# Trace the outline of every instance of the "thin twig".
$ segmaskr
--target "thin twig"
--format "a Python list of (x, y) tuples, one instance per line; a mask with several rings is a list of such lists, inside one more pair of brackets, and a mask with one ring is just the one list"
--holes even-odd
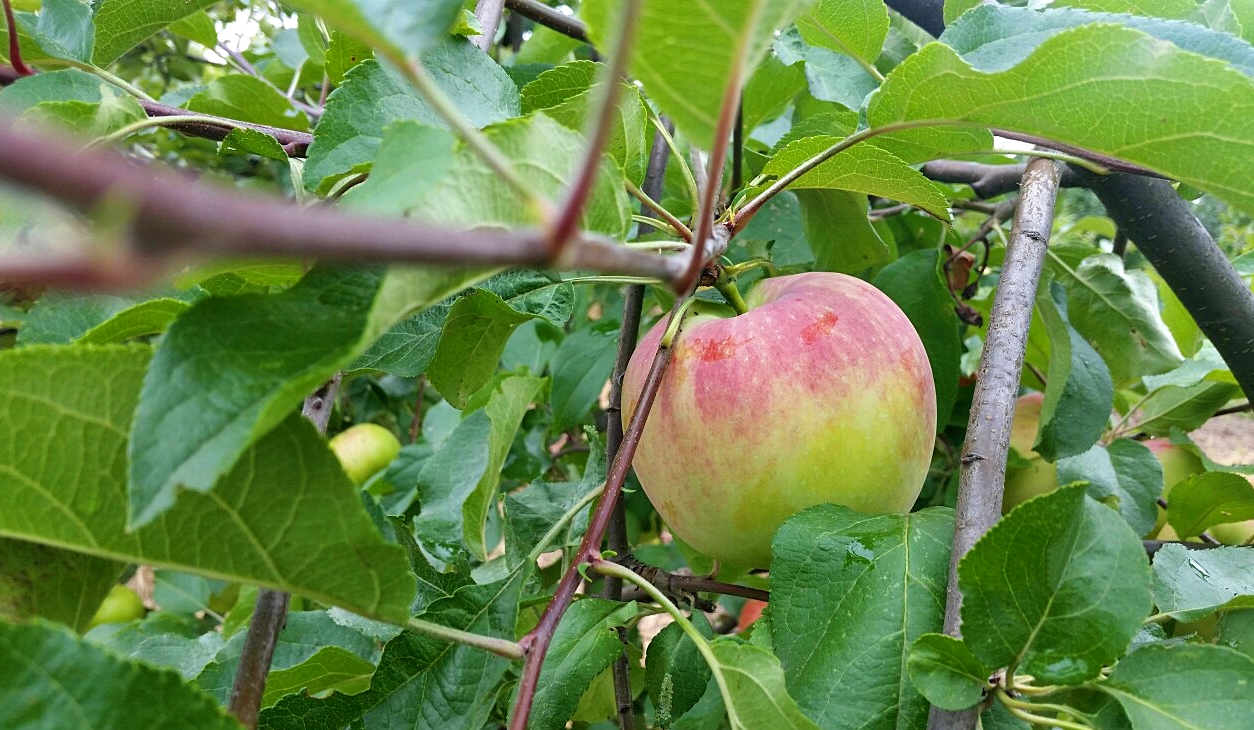
[(589, 41), (586, 26), (579, 20), (535, 0), (506, 0), (505, 5), (514, 12), (534, 21), (539, 24), (574, 39), (585, 43)]
[[(269, 669), (280, 634), (285, 624), (290, 597), (286, 592), (261, 588), (258, 593), (256, 605), (250, 621), (227, 708), (243, 725), (251, 730), (256, 728)], [(304, 400), (302, 415), (310, 421), (320, 433), (325, 433), (341, 381), (341, 375), (337, 373), (333, 378)]]
[[(995, 299), (977, 381), (963, 453), (947, 594), (944, 627), (946, 634), (960, 636), (961, 598), (957, 574), (958, 564), (976, 542), (1000, 518), (1004, 477), (1014, 405), (1025, 355), (1029, 323), (1044, 261), (1060, 176), (1059, 163), (1043, 158), (1031, 161), (1026, 167), (1010, 242)], [(972, 730), (979, 715), (973, 710), (953, 712), (933, 707), (929, 719), (929, 730)]]
[(667, 210), (651, 196), (647, 194), (628, 180), (624, 184), (628, 192), (659, 218), (670, 226), (676, 234), (691, 243), (693, 232), (680, 220)]
[(3, 5), (9, 45), (8, 53), (10, 62), (18, 76), (29, 76), (35, 74), (34, 70), (25, 64), (23, 60), (19, 42), (19, 37), (14, 14), (11, 5), (11, 0), (0, 0)]

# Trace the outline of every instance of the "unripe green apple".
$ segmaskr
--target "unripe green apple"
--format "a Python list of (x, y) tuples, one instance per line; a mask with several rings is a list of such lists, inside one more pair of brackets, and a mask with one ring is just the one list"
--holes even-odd
[(135, 591), (124, 585), (114, 584), (89, 623), (89, 628), (108, 623), (126, 623), (143, 617), (146, 611), (142, 601)]
[[(791, 514), (826, 501), (871, 513), (908, 512), (920, 492), (930, 462), (935, 436), (935, 392), (927, 354), (910, 321), (886, 295), (863, 281), (835, 273), (807, 273), (763, 280), (745, 298), (749, 311), (736, 317), (706, 312), (689, 316), (674, 344), (671, 364), (663, 379), (633, 462), (640, 483), (671, 530), (696, 550), (730, 565), (768, 567), (773, 534)], [(632, 357), (624, 379), (624, 423), (630, 421), (665, 327), (663, 320), (646, 335)]]
[[(1164, 485), (1162, 497), (1168, 499), (1170, 492), (1175, 485), (1191, 476), (1205, 472), (1205, 466), (1197, 455), (1180, 446), (1171, 443), (1169, 439), (1160, 437), (1146, 440), (1142, 443), (1157, 457), (1163, 467)], [(1160, 539), (1179, 539), (1175, 537), (1163, 537), (1166, 520), (1166, 511), (1159, 506), (1155, 528), (1151, 535), (1155, 535)], [(1174, 535), (1174, 529), (1169, 534)]]
[(388, 465), (398, 454), (402, 445), (392, 432), (381, 426), (371, 423), (365, 423), (352, 426), (329, 440), (329, 446), (338, 458), (346, 473), (355, 484), (361, 486), (374, 474)]
[(1056, 465), (1047, 461), (1033, 450), (1043, 403), (1043, 393), (1036, 392), (1023, 395), (1017, 399), (1011, 431), (1010, 446), (1029, 464), (1007, 469), (1002, 507), (1003, 514), (1007, 513), (1016, 506), (1031, 498), (1054, 490), (1057, 486)]

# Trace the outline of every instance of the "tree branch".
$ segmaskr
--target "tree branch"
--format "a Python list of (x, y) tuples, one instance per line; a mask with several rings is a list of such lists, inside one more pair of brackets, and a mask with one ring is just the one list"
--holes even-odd
[[(1049, 237), (1060, 174), (1060, 164), (1048, 159), (1035, 159), (1026, 166), (1010, 242), (995, 299), (975, 389), (966, 441), (964, 445), (946, 604), (944, 631), (951, 636), (960, 636), (961, 595), (957, 574), (958, 564), (976, 542), (1000, 517), (1004, 477), (1014, 407), (1026, 347), (1029, 325)], [(975, 710), (955, 712), (931, 708), (928, 730), (972, 730), (978, 716)]]
[[(289, 593), (262, 588), (258, 593), (256, 606), (250, 621), (227, 708), (248, 730), (254, 730), (257, 725), (268, 673), (279, 636), (285, 624), (290, 597)], [(325, 434), (341, 381), (341, 376), (338, 372), (333, 378), (304, 400), (302, 415), (313, 423), (320, 433)]]
[[(468, 266), (516, 265), (551, 266), (541, 231), (453, 231), (398, 219), (381, 219), (349, 214), (325, 207), (298, 208), (285, 199), (237, 192), (158, 170), (137, 168), (123, 157), (104, 151), (79, 152), (77, 145), (61, 137), (17, 130), (0, 120), (0, 176), (91, 213), (102, 205), (130, 207), (130, 214), (115, 248), (98, 247), (78, 258), (57, 261), (17, 259), (0, 260), (0, 276), (10, 279), (104, 284), (137, 283), (134, 278), (159, 276), (161, 262), (169, 264), (191, 257), (242, 255), (321, 258), (360, 261), (387, 261)], [(683, 272), (684, 260), (635, 250), (594, 235), (580, 235), (563, 257), (563, 267), (645, 276), (675, 283)]]
[[(948, 160), (936, 160), (924, 164), (920, 171), (928, 178), (938, 182), (962, 184), (968, 184), (979, 198), (987, 199), (1018, 190), (1027, 164), (999, 165)], [(1083, 187), (1085, 184), (1072, 168), (1063, 168), (1060, 178), (1060, 187)]]
[(939, 36), (944, 30), (943, 10), (944, 0), (885, 0), (888, 6), (933, 36)]
[(23, 62), (15, 19), (10, 0), (0, 0), (2, 3), (9, 43), (8, 54), (14, 70), (18, 76), (28, 76), (36, 73)]
[(506, 0), (505, 5), (514, 12), (534, 21), (539, 24), (574, 39), (585, 43), (589, 41), (586, 26), (579, 20), (554, 9), (535, 0)]
[(496, 36), (503, 13), (504, 0), (478, 0), (474, 13), (484, 30), (482, 34), (470, 38), (471, 43), (482, 51), (487, 52)]
[(1077, 172), (1081, 179), (1085, 179), (1118, 227), (1149, 260), (1220, 353), (1248, 398), (1254, 397), (1254, 295), (1183, 200), (1166, 181), (1119, 174), (1100, 176)]

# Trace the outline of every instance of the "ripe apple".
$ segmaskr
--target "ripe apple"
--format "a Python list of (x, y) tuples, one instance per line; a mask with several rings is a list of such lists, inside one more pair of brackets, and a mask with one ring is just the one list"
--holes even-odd
[(361, 486), (374, 474), (389, 464), (398, 454), (401, 448), (400, 442), (392, 432), (381, 426), (371, 423), (363, 423), (351, 427), (333, 437), (328, 444), (339, 460), (346, 473), (357, 486)]
[[(845, 275), (817, 272), (765, 279), (744, 298), (750, 311), (735, 317), (727, 313), (700, 313), (689, 316), (674, 344), (670, 366), (663, 379), (633, 462), (642, 486), (671, 530), (696, 550), (730, 565), (759, 567), (769, 566), (772, 536), (788, 516), (813, 505), (832, 501), (866, 513), (907, 512), (917, 498), (929, 465), (935, 434), (935, 391), (926, 351), (909, 320), (886, 295), (863, 281)], [(645, 336), (632, 358), (624, 378), (624, 424), (631, 418), (666, 324), (662, 321)]]
[(135, 591), (124, 585), (115, 584), (110, 590), (89, 623), (89, 628), (108, 623), (126, 623), (143, 617), (146, 611), (142, 601)]

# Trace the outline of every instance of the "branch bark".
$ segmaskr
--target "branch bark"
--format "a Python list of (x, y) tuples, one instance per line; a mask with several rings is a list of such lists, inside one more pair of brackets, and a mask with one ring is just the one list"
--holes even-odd
[[(291, 594), (280, 591), (261, 589), (249, 625), (227, 709), (249, 730), (256, 730), (265, 686), (278, 638), (285, 624)], [(305, 399), (301, 414), (313, 423), (319, 432), (325, 434), (342, 376), (337, 373), (331, 380)]]
[[(66, 271), (69, 283), (89, 283), (92, 272), (100, 272), (99, 284), (117, 283), (113, 277), (138, 276), (156, 276), (163, 272), (153, 262), (184, 263), (186, 258), (239, 255), (442, 264), (463, 266), (552, 265), (542, 231), (452, 231), (399, 219), (381, 219), (349, 214), (325, 207), (298, 208), (283, 198), (246, 194), (194, 181), (171, 172), (135, 167), (130, 161), (107, 151), (82, 152), (67, 138), (16, 129), (0, 119), (0, 176), (90, 213), (103, 205), (130, 207), (117, 247), (98, 246), (80, 259), (57, 261), (0, 260), (0, 276), (13, 280), (49, 280)], [(645, 276), (675, 283), (682, 274), (685, 261), (627, 248), (601, 237), (583, 234), (574, 239), (563, 256), (563, 267)]]
[(1087, 182), (1118, 226), (1146, 257), (1170, 287), (1223, 357), (1247, 397), (1254, 397), (1254, 295), (1183, 200), (1166, 181), (1121, 174), (1098, 176), (1082, 171), (1078, 175)]
[(482, 34), (470, 38), (472, 44), (482, 51), (487, 52), (494, 40), (503, 14), (504, 0), (478, 0), (474, 13), (484, 30)]
[[(1060, 175), (1059, 164), (1044, 158), (1027, 163), (1011, 238), (994, 303), (977, 381), (963, 454), (943, 630), (949, 635), (960, 636), (961, 593), (958, 586), (957, 565), (974, 544), (1000, 518), (1005, 468), (1014, 408), (1025, 352), (1030, 321), (1049, 236)], [(973, 730), (978, 710), (954, 712), (932, 707), (928, 730)]]
[[(948, 160), (936, 160), (922, 165), (921, 172), (928, 178), (938, 182), (964, 184), (970, 186), (977, 196), (983, 200), (1018, 190), (1026, 168), (1026, 163), (1011, 165), (998, 165)], [(1064, 168), (1060, 176), (1060, 187), (1083, 187), (1085, 184), (1072, 168)]]
[(587, 30), (585, 25), (579, 20), (573, 17), (562, 13), (536, 0), (506, 0), (505, 5), (514, 12), (534, 21), (539, 24), (581, 42), (588, 42)]

